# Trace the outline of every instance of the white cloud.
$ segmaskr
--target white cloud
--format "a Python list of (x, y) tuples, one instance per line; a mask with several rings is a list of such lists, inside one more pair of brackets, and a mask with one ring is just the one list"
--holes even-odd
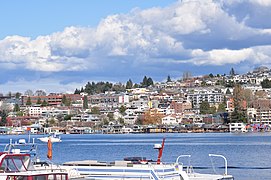
[(197, 65), (210, 65), (215, 66), (220, 65), (218, 66), (229, 64), (237, 64), (246, 61), (251, 64), (270, 64), (271, 66), (271, 46), (257, 46), (259, 47), (255, 47), (238, 50), (222, 49), (215, 49), (210, 51), (206, 51), (206, 52), (200, 49), (196, 49), (191, 52), (192, 57), (194, 58), (188, 61)]
[[(243, 0), (235, 1), (229, 1), (196, 0), (192, 1), (179, 1), (165, 8), (152, 8), (144, 10), (136, 9), (127, 14), (118, 14), (109, 16), (102, 20), (96, 28), (82, 27), (67, 27), (63, 31), (54, 33), (50, 35), (37, 37), (36, 39), (31, 39), (26, 37), (14, 36), (10, 36), (0, 41), (0, 62), (1, 66), (7, 69), (19, 69), (21, 68), (33, 71), (58, 72), (67, 71), (76, 71), (101, 69), (105, 72), (118, 68), (120, 62), (131, 67), (139, 68), (145, 65), (151, 66), (160, 62), (165, 61), (168, 63), (187, 63), (201, 65), (212, 65), (237, 64), (242, 62), (255, 63), (268, 62), (270, 59), (269, 47), (271, 40), (270, 28), (266, 27), (261, 28), (260, 22), (256, 28), (248, 24), (251, 22), (252, 17), (251, 13), (239, 17), (236, 8), (238, 4), (246, 3), (250, 5), (256, 2), (259, 6), (249, 6), (250, 8), (265, 9), (261, 15), (263, 18), (268, 12), (265, 8), (270, 5), (270, 1), (259, 0), (255, 1), (247, 1)], [(104, 65), (112, 62), (112, 58), (115, 62), (107, 66)]]

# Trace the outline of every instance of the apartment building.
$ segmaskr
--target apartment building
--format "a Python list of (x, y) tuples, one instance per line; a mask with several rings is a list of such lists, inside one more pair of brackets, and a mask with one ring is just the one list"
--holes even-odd
[(29, 97), (32, 104), (37, 104), (38, 100), (42, 101), (40, 102), (46, 101), (49, 106), (60, 106), (62, 104), (62, 100), (64, 96), (72, 102), (82, 101), (82, 96), (78, 94), (49, 94), (51, 95), (43, 96), (22, 96), (21, 101), (22, 99), (22, 105), (26, 105)]
[(257, 123), (264, 124), (271, 124), (271, 100), (269, 99), (259, 99), (257, 100), (256, 100), (251, 103), (251, 107), (248, 112), (249, 117), (251, 122), (255, 124)]
[(223, 97), (224, 97), (220, 89), (211, 89), (213, 88), (207, 89), (200, 88), (196, 88), (187, 93), (187, 101), (189, 101), (191, 102), (193, 107), (195, 108), (199, 108), (201, 103), (204, 101), (206, 101), (210, 104), (213, 105), (218, 104), (223, 102)]

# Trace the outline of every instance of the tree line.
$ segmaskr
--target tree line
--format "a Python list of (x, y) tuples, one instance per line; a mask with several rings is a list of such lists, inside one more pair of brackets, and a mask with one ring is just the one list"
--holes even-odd
[(74, 93), (75, 94), (79, 94), (83, 92), (88, 94), (91, 95), (95, 94), (104, 93), (107, 91), (125, 92), (127, 90), (125, 89), (138, 88), (142, 88), (149, 87), (154, 85), (154, 83), (151, 77), (144, 76), (143, 80), (139, 83), (141, 84), (133, 83), (134, 82), (130, 79), (128, 80), (125, 85), (121, 83), (116, 83), (114, 84), (109, 82), (105, 82), (101, 81), (102, 82), (88, 82), (85, 86), (80, 89), (76, 89)]

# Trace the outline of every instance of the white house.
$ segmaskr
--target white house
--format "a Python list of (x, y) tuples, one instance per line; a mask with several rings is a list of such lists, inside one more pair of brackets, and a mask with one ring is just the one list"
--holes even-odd
[(162, 124), (167, 125), (177, 125), (178, 123), (177, 118), (174, 116), (168, 115), (170, 116), (166, 116), (162, 118)]
[(246, 125), (247, 124), (241, 123), (230, 123), (230, 132), (247, 132)]

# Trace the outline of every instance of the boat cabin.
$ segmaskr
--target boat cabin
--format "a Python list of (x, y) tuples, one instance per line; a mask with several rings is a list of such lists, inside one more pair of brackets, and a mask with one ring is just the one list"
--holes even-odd
[(0, 180), (4, 179), (21, 180), (33, 180), (31, 179), (40, 180), (46, 180), (50, 179), (55, 180), (68, 180), (68, 174), (65, 172), (56, 171), (40, 170), (35, 170), (33, 165), (29, 154), (9, 154), (2, 152), (4, 153), (0, 153)]

